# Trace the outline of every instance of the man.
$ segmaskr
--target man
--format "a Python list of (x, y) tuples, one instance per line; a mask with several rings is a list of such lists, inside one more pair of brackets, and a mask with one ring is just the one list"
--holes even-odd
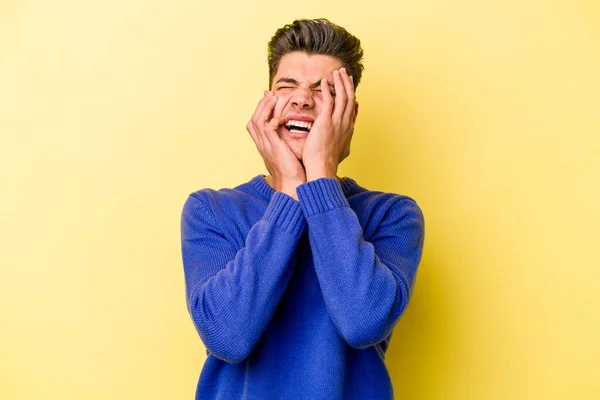
[(394, 391), (383, 359), (394, 327), (409, 303), (424, 241), (424, 220), (419, 206), (408, 196), (366, 190), (350, 177), (337, 177), (338, 164), (349, 155), (350, 142), (358, 110), (354, 92), (362, 73), (360, 40), (326, 19), (296, 21), (278, 30), (269, 43), (270, 91), (264, 93), (247, 127), (270, 175), (261, 174), (232, 189), (202, 189), (191, 194), (183, 207), (181, 233), (188, 310), (207, 351), (208, 357), (201, 372), (196, 393), (196, 399), (392, 399)]

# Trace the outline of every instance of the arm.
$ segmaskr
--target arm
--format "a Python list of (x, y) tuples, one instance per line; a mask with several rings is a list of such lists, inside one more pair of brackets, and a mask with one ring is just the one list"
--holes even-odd
[(296, 246), (307, 226), (299, 203), (284, 193), (276, 192), (273, 196), (263, 216), (249, 231), (245, 240), (245, 246), (237, 251), (220, 231), (218, 222), (203, 201), (193, 195), (189, 196), (183, 208), (181, 224), (182, 253), (186, 287), (186, 299), (189, 313), (202, 340), (208, 350), (218, 358), (231, 363), (241, 362), (250, 354), (270, 322), (292, 274)]
[(409, 302), (417, 268), (421, 258), (424, 236), (424, 220), (419, 206), (411, 198), (399, 198), (387, 209), (378, 226), (368, 241), (364, 240), (362, 229), (357, 217), (344, 196), (340, 183), (334, 178), (320, 178), (301, 185), (296, 189), (308, 223), (309, 237), (316, 271), (328, 311), (341, 336), (354, 348), (364, 348), (379, 343), (389, 335)]

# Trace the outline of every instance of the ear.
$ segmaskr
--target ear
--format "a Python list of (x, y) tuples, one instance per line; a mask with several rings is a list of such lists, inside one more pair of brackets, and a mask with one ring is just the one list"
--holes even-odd
[(355, 123), (358, 113), (359, 106), (358, 102), (355, 102), (354, 112), (354, 116), (353, 123)]

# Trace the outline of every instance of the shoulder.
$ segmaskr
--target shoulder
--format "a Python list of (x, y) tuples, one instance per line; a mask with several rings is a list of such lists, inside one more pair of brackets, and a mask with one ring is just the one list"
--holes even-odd
[(201, 188), (189, 193), (187, 201), (194, 203), (200, 203), (204, 206), (213, 210), (225, 207), (226, 208), (231, 204), (244, 204), (258, 200), (258, 194), (253, 184), (254, 177), (251, 181), (245, 182), (233, 187), (211, 188)]
[(252, 196), (235, 189), (227, 188), (220, 189), (204, 188), (195, 191), (189, 194), (185, 203), (184, 208), (194, 208), (201, 209), (214, 217), (220, 214), (230, 214), (232, 211), (246, 207), (255, 200)]
[(348, 184), (351, 189), (347, 198), (352, 208), (358, 209), (370, 213), (379, 213), (386, 212), (392, 209), (398, 210), (401, 209), (417, 211), (422, 214), (421, 208), (415, 199), (408, 195), (400, 193), (368, 189), (351, 180), (352, 184)]
[(373, 209), (377, 209), (394, 207), (402, 204), (409, 205), (416, 205), (417, 203), (415, 199), (407, 195), (396, 193), (370, 190), (366, 190), (350, 196), (348, 200), (362, 207)]
[(183, 207), (183, 216), (196, 216), (196, 218), (202, 218), (204, 222), (208, 222), (212, 225), (221, 229), (234, 229), (239, 224), (245, 225), (255, 220), (261, 216), (268, 203), (254, 188), (250, 181), (231, 188), (222, 188), (218, 189), (210, 188), (204, 188), (193, 191), (188, 196)]
[(366, 236), (372, 235), (379, 229), (388, 224), (408, 223), (411, 225), (419, 226), (422, 231), (424, 224), (424, 217), (421, 207), (413, 197), (406, 194), (376, 190), (371, 190), (357, 185), (347, 199), (351, 207), (355, 212), (364, 230)]

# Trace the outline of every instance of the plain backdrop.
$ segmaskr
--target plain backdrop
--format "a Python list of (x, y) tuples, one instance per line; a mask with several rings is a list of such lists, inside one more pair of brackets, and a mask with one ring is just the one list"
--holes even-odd
[(421, 206), (426, 220), (425, 248), (411, 304), (397, 326), (386, 358), (397, 399), (418, 400), (513, 399), (599, 399), (600, 322), (599, 189), (600, 175), (600, 3), (595, 0), (514, 0), (499, 2), (472, 0), (371, 1), (231, 2), (144, 0), (89, 2), (62, 0), (3, 1), (0, 5), (0, 399), (192, 399), (206, 352), (187, 312), (180, 248), (180, 215), (186, 196), (202, 188), (232, 187), (267, 171), (245, 127), (267, 84), (266, 44), (276, 29), (298, 18), (326, 17), (361, 38), (365, 52), (365, 73), (357, 92), (360, 109), (350, 157), (340, 165), (339, 175), (351, 177), (367, 188), (411, 195)]

